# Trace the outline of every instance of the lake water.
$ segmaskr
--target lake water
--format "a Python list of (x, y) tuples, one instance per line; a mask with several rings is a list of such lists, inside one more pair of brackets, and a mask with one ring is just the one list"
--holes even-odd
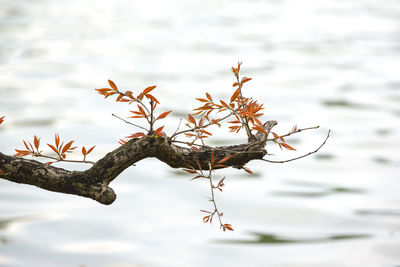
[[(235, 227), (235, 232), (223, 232), (215, 225), (202, 224), (200, 209), (209, 209), (209, 189), (206, 181), (190, 181), (191, 177), (154, 159), (147, 159), (126, 170), (111, 185), (117, 193), (117, 200), (109, 207), (85, 198), (50, 192), (31, 186), (0, 181), (0, 266), (81, 267), (176, 266), (264, 266), (307, 267), (400, 266), (400, 2), (395, 0), (375, 1), (224, 0), (182, 1), (65, 0), (55, 1), (0, 0), (0, 116), (7, 116), (0, 128), (0, 152), (13, 155), (15, 148), (22, 148), (22, 140), (32, 140), (34, 134), (41, 136), (43, 144), (52, 142), (55, 133), (80, 145), (97, 145), (90, 158), (95, 161), (118, 146), (118, 140), (137, 130), (112, 117), (111, 113), (128, 116), (128, 107), (103, 98), (92, 89), (106, 86), (107, 79), (113, 79), (121, 89), (137, 91), (153, 84), (159, 85), (155, 93), (161, 103), (160, 110), (175, 110), (166, 122), (165, 131), (170, 134), (176, 129), (179, 119), (199, 104), (193, 99), (209, 92), (216, 98), (230, 98), (234, 78), (229, 68), (241, 60), (243, 74), (254, 78), (245, 86), (245, 94), (261, 101), (266, 106), (264, 120), (274, 119), (279, 122), (275, 132), (283, 134), (296, 124), (300, 127), (320, 125), (321, 129), (302, 133), (287, 140), (298, 152), (282, 151), (271, 145), (271, 160), (287, 159), (312, 151), (320, 145), (328, 130), (332, 129), (331, 137), (318, 154), (286, 164), (270, 164), (259, 161), (248, 164), (254, 175), (231, 169), (220, 171), (220, 176), (227, 176), (225, 190), (216, 196), (226, 221)], [(228, 134), (227, 128), (216, 130), (210, 145), (245, 142), (245, 136)], [(88, 167), (59, 163), (58, 167), (82, 169)]]

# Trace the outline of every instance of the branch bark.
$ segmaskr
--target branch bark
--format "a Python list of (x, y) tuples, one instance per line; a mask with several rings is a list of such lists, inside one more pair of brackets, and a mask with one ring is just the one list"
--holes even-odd
[[(212, 151), (214, 151), (215, 161), (219, 161), (229, 155), (233, 156), (223, 164), (225, 165), (240, 168), (250, 161), (257, 159), (262, 159), (267, 153), (265, 146), (267, 136), (263, 134), (256, 136), (245, 144), (229, 146), (213, 147), (203, 147), (198, 150), (193, 150), (173, 144), (168, 137), (161, 137), (153, 135), (140, 139), (133, 139), (106, 155), (95, 163), (92, 167), (84, 171), (71, 171), (41, 163), (39, 161), (12, 156), (7, 155), (0, 153), (0, 178), (18, 183), (34, 185), (47, 190), (75, 195), (90, 198), (102, 204), (108, 205), (114, 202), (116, 198), (116, 194), (109, 185), (121, 172), (135, 163), (145, 158), (154, 157), (165, 163), (173, 168), (188, 168), (192, 167), (197, 169), (199, 164), (204, 171), (208, 169)], [(264, 126), (269, 134), (270, 129), (278, 123), (275, 121), (269, 121)]]

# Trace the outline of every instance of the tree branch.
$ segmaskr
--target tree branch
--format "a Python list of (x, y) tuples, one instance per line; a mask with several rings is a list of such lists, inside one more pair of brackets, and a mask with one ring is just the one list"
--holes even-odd
[(223, 164), (225, 165), (240, 168), (248, 162), (255, 159), (262, 159), (267, 153), (264, 148), (264, 144), (248, 145), (261, 140), (256, 139), (248, 143), (239, 145), (218, 147), (209, 147), (200, 149), (195, 151), (188, 148), (174, 145), (169, 138), (153, 135), (140, 139), (132, 139), (124, 145), (109, 153), (99, 160), (90, 168), (84, 171), (71, 171), (44, 164), (38, 161), (0, 154), (0, 177), (13, 182), (34, 185), (47, 190), (77, 195), (90, 198), (107, 205), (112, 203), (116, 199), (116, 195), (109, 185), (121, 172), (135, 163), (145, 158), (154, 157), (164, 162), (172, 168), (185, 168), (192, 167), (197, 168), (198, 162), (202, 169), (207, 170), (212, 151), (214, 151), (215, 160), (218, 161), (229, 155), (233, 156)]

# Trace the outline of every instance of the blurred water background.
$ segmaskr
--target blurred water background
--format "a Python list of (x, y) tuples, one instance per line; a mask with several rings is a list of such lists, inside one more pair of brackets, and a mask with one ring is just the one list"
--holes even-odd
[[(227, 176), (225, 191), (216, 196), (227, 223), (233, 224), (235, 232), (221, 232), (217, 226), (202, 225), (200, 209), (209, 209), (207, 182), (190, 181), (190, 177), (154, 159), (147, 159), (128, 169), (111, 184), (117, 194), (117, 200), (111, 206), (103, 206), (91, 200), (0, 180), (0, 266), (55, 266), (116, 267), (139, 266), (288, 266), (292, 267), (347, 266), (400, 266), (400, 122), (400, 2), (395, 0), (328, 0), (324, 1), (274, 0), (187, 1), (61, 0), (0, 0), (0, 116), (7, 116), (0, 128), (0, 152), (13, 155), (15, 148), (23, 148), (22, 139), (31, 140), (35, 134), (41, 136), (43, 145), (52, 142), (55, 133), (80, 145), (96, 146), (91, 159), (96, 160), (118, 146), (118, 139), (133, 133), (135, 129), (112, 117), (111, 113), (128, 117), (128, 107), (103, 98), (92, 89), (107, 86), (106, 79), (113, 79), (122, 90), (137, 91), (155, 83), (161, 111), (175, 110), (166, 122), (166, 133), (173, 133), (180, 119), (198, 104), (193, 100), (208, 91), (216, 98), (230, 98), (234, 78), (229, 68), (241, 60), (243, 74), (254, 79), (245, 86), (245, 93), (266, 104), (264, 119), (279, 120), (276, 132), (284, 134), (295, 124), (301, 127), (320, 125), (320, 130), (302, 133), (287, 140), (298, 152), (283, 152), (271, 146), (272, 160), (290, 158), (314, 150), (323, 140), (329, 127), (333, 132), (325, 147), (316, 155), (283, 165), (252, 161), (248, 166), (256, 174), (230, 169), (219, 172)], [(227, 128), (218, 130), (210, 141), (212, 145), (245, 142), (245, 136), (228, 134)], [(82, 169), (88, 167), (59, 163), (58, 167)]]

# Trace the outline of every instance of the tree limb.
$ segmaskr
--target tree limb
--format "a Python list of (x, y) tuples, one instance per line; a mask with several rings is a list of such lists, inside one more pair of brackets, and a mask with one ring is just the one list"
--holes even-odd
[(109, 153), (99, 160), (90, 168), (84, 171), (70, 171), (45, 164), (35, 160), (6, 155), (0, 153), (0, 178), (19, 183), (34, 185), (47, 190), (77, 195), (94, 199), (100, 203), (108, 205), (114, 202), (116, 195), (109, 185), (121, 172), (135, 163), (145, 158), (154, 157), (165, 163), (173, 168), (185, 168), (192, 167), (197, 169), (199, 165), (204, 170), (208, 170), (212, 150), (214, 153), (215, 160), (218, 161), (229, 155), (233, 156), (223, 164), (225, 165), (240, 168), (248, 162), (255, 159), (262, 159), (268, 152), (264, 149), (265, 143), (260, 139), (254, 139), (245, 144), (231, 146), (213, 147), (204, 147), (198, 150), (192, 150), (188, 148), (178, 146), (173, 144), (168, 137), (161, 137), (153, 135), (140, 139), (132, 139), (124, 145)]

